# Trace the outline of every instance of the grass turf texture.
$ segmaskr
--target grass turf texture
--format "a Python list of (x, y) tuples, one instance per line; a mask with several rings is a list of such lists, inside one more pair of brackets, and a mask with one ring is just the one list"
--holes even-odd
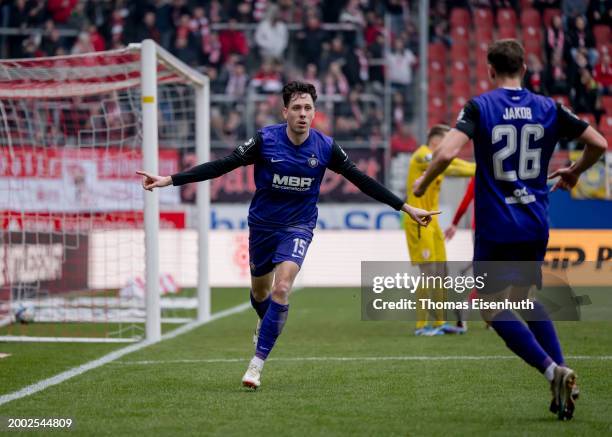
[[(153, 435), (271, 435), (386, 435), (459, 434), (596, 435), (612, 433), (612, 361), (597, 359), (570, 361), (579, 374), (582, 393), (574, 421), (561, 423), (547, 411), (549, 400), (548, 386), (541, 375), (518, 359), (407, 361), (291, 361), (297, 357), (456, 356), (511, 355), (495, 333), (484, 330), (481, 323), (471, 323), (468, 335), (427, 338), (412, 336), (413, 324), (398, 322), (360, 322), (360, 291), (351, 289), (307, 289), (293, 295), (288, 323), (264, 371), (261, 388), (255, 392), (240, 388), (240, 379), (253, 350), (251, 339), (256, 317), (251, 311), (221, 319), (189, 333), (142, 350), (29, 397), (0, 406), (0, 417), (73, 417), (76, 423), (74, 430), (83, 435), (129, 435), (146, 433)], [(104, 353), (100, 345), (47, 345), (36, 359), (31, 353), (41, 345), (0, 344), (0, 353), (10, 347), (14, 356), (0, 360), (0, 390), (4, 393)], [(612, 323), (606, 322), (557, 323), (565, 352), (569, 355), (612, 356)], [(241, 360), (237, 362), (175, 362), (181, 360), (202, 360), (219, 358)], [(158, 361), (151, 364), (128, 364), (137, 361)], [(221, 303), (225, 292), (218, 292), (216, 301)], [(5, 383), (13, 378), (20, 381), (7, 387)], [(29, 353), (31, 358), (20, 361), (20, 355)], [(36, 368), (45, 368), (44, 375), (36, 374)], [(234, 301), (239, 292), (228, 292)], [(249, 297), (243, 289), (240, 301)], [(74, 354), (74, 363), (66, 362)], [(5, 377), (7, 369), (13, 377)], [(35, 374), (27, 378), (22, 373)]]

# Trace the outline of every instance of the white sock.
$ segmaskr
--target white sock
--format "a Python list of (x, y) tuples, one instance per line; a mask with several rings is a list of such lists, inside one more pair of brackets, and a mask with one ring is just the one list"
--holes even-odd
[(254, 356), (249, 363), (254, 365), (261, 370), (263, 368), (265, 361), (260, 358), (256, 356)]
[(554, 378), (554, 371), (558, 366), (557, 364), (553, 362), (547, 367), (544, 373), (544, 375), (549, 382), (552, 382)]

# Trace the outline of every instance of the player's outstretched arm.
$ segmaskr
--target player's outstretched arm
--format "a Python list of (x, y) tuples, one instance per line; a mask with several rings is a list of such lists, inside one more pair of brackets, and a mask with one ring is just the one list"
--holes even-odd
[(437, 215), (441, 213), (440, 211), (427, 211), (419, 208), (413, 207), (406, 203), (402, 206), (401, 210), (408, 214), (411, 219), (421, 225), (426, 227), (432, 220), (432, 216)]
[(152, 191), (153, 188), (159, 188), (170, 185), (178, 186), (194, 182), (198, 182), (213, 179), (229, 172), (241, 166), (252, 164), (254, 163), (259, 152), (259, 148), (261, 143), (261, 138), (259, 134), (250, 139), (244, 144), (238, 147), (229, 155), (222, 158), (195, 166), (185, 171), (174, 174), (170, 176), (158, 176), (142, 171), (137, 171), (138, 174), (143, 176), (143, 188)]
[(140, 170), (135, 172), (143, 177), (142, 184), (144, 189), (152, 192), (154, 188), (161, 188), (172, 184), (172, 180), (171, 176), (164, 176), (154, 175), (144, 171)]
[(400, 210), (408, 214), (414, 221), (423, 226), (427, 226), (431, 220), (431, 216), (441, 213), (437, 211), (432, 212), (413, 207), (407, 204), (383, 185), (377, 181), (360, 171), (348, 157), (341, 147), (334, 142), (332, 148), (332, 154), (328, 168), (333, 171), (342, 175), (360, 189), (362, 192), (376, 200), (386, 204), (397, 210)]
[(452, 129), (443, 139), (434, 153), (432, 161), (425, 172), (422, 177), (418, 178), (413, 188), (415, 196), (420, 197), (424, 194), (427, 188), (438, 176), (444, 172), (451, 163), (457, 156), (464, 145), (468, 143), (469, 137), (463, 132), (457, 129)]
[(547, 177), (550, 179), (558, 177), (560, 178), (553, 186), (551, 191), (556, 191), (557, 189), (570, 190), (576, 185), (581, 174), (597, 162), (608, 147), (607, 140), (598, 132), (593, 127), (588, 126), (578, 138), (578, 141), (585, 144), (585, 148), (579, 159), (569, 167), (558, 169)]

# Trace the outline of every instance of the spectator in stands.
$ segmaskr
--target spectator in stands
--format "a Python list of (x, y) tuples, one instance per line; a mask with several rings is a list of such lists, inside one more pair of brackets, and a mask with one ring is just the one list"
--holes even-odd
[(578, 112), (591, 113), (595, 114), (597, 109), (598, 87), (590, 72), (587, 68), (580, 69), (580, 80), (575, 86), (575, 95), (572, 103), (574, 110)]
[(155, 27), (159, 30), (161, 39), (160, 42), (162, 46), (168, 50), (172, 49), (173, 31), (174, 25), (172, 17), (172, 6), (164, 0), (156, 0), (155, 19)]
[(556, 52), (553, 52), (552, 58), (547, 68), (546, 88), (551, 95), (561, 94), (566, 96), (569, 91), (569, 79), (566, 72), (567, 70), (562, 55)]
[(567, 20), (567, 23), (573, 23), (575, 18), (581, 16), (585, 16), (588, 8), (589, 0), (561, 0), (561, 7), (564, 19)]
[(221, 65), (221, 44), (217, 33), (213, 31), (210, 35), (207, 46), (202, 47), (202, 51), (204, 52), (205, 61), (203, 62), (207, 65), (214, 66), (218, 69)]
[(344, 31), (344, 40), (349, 49), (358, 46), (364, 46), (363, 33), (366, 23), (363, 13), (360, 6), (360, 0), (349, 0), (345, 7), (340, 13), (339, 22), (354, 25), (354, 31)]
[(365, 43), (368, 48), (374, 43), (379, 35), (384, 35), (385, 31), (383, 18), (375, 13), (375, 11), (371, 10), (366, 13), (366, 26), (364, 30), (364, 37)]
[(297, 33), (296, 38), (298, 42), (299, 50), (299, 54), (302, 56), (304, 64), (318, 64), (321, 56), (322, 46), (327, 37), (327, 32), (321, 28), (321, 22), (316, 13), (308, 14), (304, 30)]
[(384, 66), (379, 62), (384, 59), (384, 50), (385, 38), (383, 34), (379, 34), (376, 38), (375, 42), (370, 45), (367, 51), (369, 59), (379, 61), (378, 63), (370, 62), (369, 71), (369, 79), (374, 88), (382, 90), (382, 88), (384, 81)]
[(269, 94), (274, 93), (279, 93), (283, 86), (283, 79), (282, 75), (275, 66), (274, 61), (265, 59), (260, 68), (256, 73), (251, 81), (251, 85), (257, 93), (265, 93)]
[(302, 81), (312, 84), (315, 88), (318, 94), (322, 94), (322, 86), (320, 81), (318, 78), (318, 71), (316, 63), (310, 63), (306, 66), (304, 75)]
[(392, 99), (392, 113), (393, 129), (398, 129), (405, 122), (406, 118), (406, 113), (407, 107), (404, 96), (404, 93), (400, 92), (394, 92)]
[(287, 25), (278, 19), (278, 9), (276, 5), (271, 4), (268, 9), (265, 19), (258, 24), (255, 34), (255, 41), (263, 58), (269, 58), (278, 60), (282, 59), (283, 54), (288, 44), (289, 36)]
[(41, 51), (43, 52), (43, 56), (52, 56), (56, 55), (58, 50), (62, 45), (62, 41), (58, 30), (55, 26), (55, 24), (52, 20), (48, 20), (45, 24), (45, 29), (42, 38), (40, 46)]
[(145, 39), (152, 39), (157, 42), (161, 44), (162, 42), (162, 34), (158, 28), (156, 18), (155, 12), (151, 11), (147, 11), (144, 15), (141, 23), (137, 27), (134, 32), (135, 41), (142, 41)]
[(90, 34), (86, 32), (81, 32), (78, 36), (76, 42), (72, 48), (71, 54), (77, 54), (90, 53), (96, 51), (91, 41)]
[(528, 56), (527, 63), (527, 70), (525, 75), (525, 79), (526, 88), (533, 92), (541, 94), (545, 94), (545, 84), (543, 79), (544, 72), (544, 68), (538, 56), (532, 53)]
[(34, 27), (38, 27), (43, 25), (47, 18), (47, 11), (46, 9), (47, 5), (45, 0), (31, 0), (27, 3), (28, 15), (28, 26)]
[(408, 9), (408, 4), (406, 0), (385, 0), (385, 5), (386, 11), (389, 15), (391, 23), (391, 30), (394, 34), (398, 34), (403, 30), (404, 26), (404, 14)]
[(405, 43), (402, 39), (398, 38), (393, 42), (393, 49), (387, 56), (387, 60), (389, 71), (389, 79), (393, 88), (405, 93), (412, 83), (413, 73), (413, 69), (417, 62), (417, 58), (411, 50), (405, 46)]
[(240, 23), (251, 23), (253, 20), (253, 16), (252, 11), (251, 2), (247, 1), (241, 1), (238, 3), (233, 5), (229, 12), (229, 16), (234, 17)]
[(274, 124), (278, 122), (278, 118), (274, 117), (271, 110), (271, 106), (268, 101), (258, 102), (255, 118), (255, 128), (259, 129), (269, 125)]
[(417, 142), (412, 133), (408, 124), (406, 123), (401, 123), (398, 129), (394, 129), (394, 133), (390, 140), (391, 146), (391, 153), (395, 155), (395, 154), (400, 153), (410, 153), (416, 150), (418, 146)]
[(612, 26), (612, 0), (590, 0), (589, 7), (587, 13), (587, 17), (589, 21), (589, 25), (593, 26), (601, 24), (603, 25)]
[(244, 64), (238, 62), (234, 64), (229, 76), (225, 92), (227, 95), (233, 97), (237, 99), (244, 97), (246, 93), (249, 81)]
[(440, 43), (444, 44), (448, 48), (450, 48), (452, 44), (452, 41), (449, 35), (448, 22), (447, 20), (438, 20), (430, 29), (430, 43)]
[[(73, 10), (77, 4), (79, 0), (47, 0), (47, 10), (53, 20), (57, 24), (66, 24), (71, 16)], [(16, 3), (21, 3), (21, 0), (17, 0)]]
[(337, 35), (331, 40), (331, 45), (324, 44), (323, 52), (320, 58), (320, 71), (325, 72), (327, 71), (332, 63), (335, 63), (340, 65), (344, 65), (346, 54), (346, 49), (341, 36)]
[(354, 89), (349, 92), (348, 98), (344, 101), (339, 103), (336, 107), (336, 116), (341, 117), (348, 118), (355, 121), (358, 127), (364, 124), (366, 120), (366, 116), (363, 110), (362, 106), (360, 102), (360, 92)]
[(249, 45), (244, 32), (236, 28), (237, 20), (234, 18), (230, 18), (228, 23), (229, 28), (219, 31), (219, 39), (221, 46), (222, 62), (231, 54), (238, 54), (244, 56), (248, 55), (249, 51)]
[(550, 24), (546, 29), (546, 34), (545, 47), (547, 63), (550, 63), (554, 54), (557, 54), (563, 56), (565, 53), (565, 34), (561, 17), (559, 15), (555, 15)]
[(595, 40), (591, 29), (586, 27), (586, 19), (582, 16), (577, 16), (574, 20), (574, 28), (570, 32), (568, 38), (568, 45), (572, 56), (575, 60), (577, 52), (586, 50), (587, 60), (592, 67), (596, 64), (598, 55), (595, 46)]
[(207, 54), (210, 50), (210, 36), (211, 30), (209, 21), (202, 6), (198, 6), (193, 9), (193, 15), (192, 15), (189, 23), (190, 35), (190, 39), (196, 42), (194, 45), (197, 49), (199, 61), (200, 64), (205, 63), (207, 56)]
[(95, 51), (104, 51), (106, 48), (106, 43), (104, 39), (98, 30), (98, 29), (94, 24), (88, 26), (88, 30), (91, 43)]
[(348, 95), (350, 87), (348, 81), (343, 73), (339, 63), (335, 62), (332, 62), (326, 75), (324, 81), (324, 94), (329, 95), (340, 95), (344, 96)]
[(593, 72), (593, 76), (598, 85), (599, 90), (601, 94), (608, 95), (612, 95), (612, 66), (610, 60), (610, 54), (607, 49), (603, 50), (600, 58), (600, 62), (596, 65)]

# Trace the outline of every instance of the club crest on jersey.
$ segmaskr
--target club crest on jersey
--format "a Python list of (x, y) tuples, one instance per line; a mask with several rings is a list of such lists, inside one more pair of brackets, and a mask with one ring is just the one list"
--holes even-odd
[(313, 157), (308, 158), (308, 165), (312, 168), (313, 168), (317, 167), (319, 162), (318, 161), (316, 157), (312, 156)]

